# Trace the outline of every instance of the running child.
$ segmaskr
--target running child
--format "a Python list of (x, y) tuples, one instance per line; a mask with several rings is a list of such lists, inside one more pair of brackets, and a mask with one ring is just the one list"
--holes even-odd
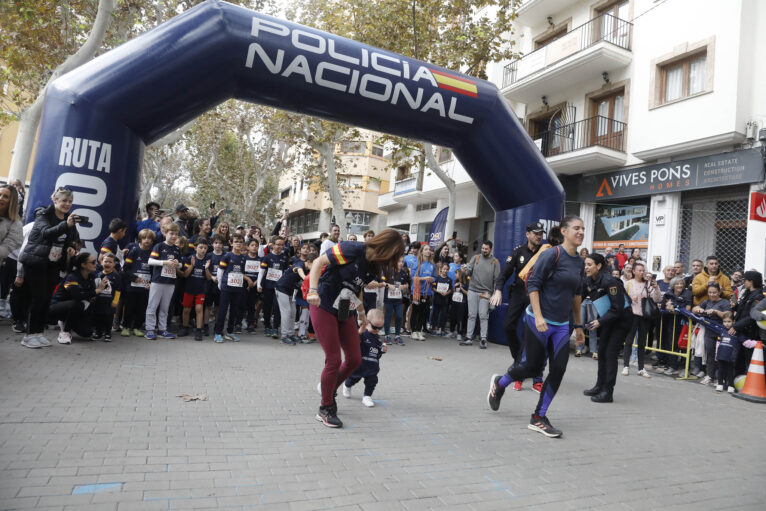
[(141, 230), (138, 234), (139, 244), (128, 252), (123, 270), (125, 288), (123, 293), (125, 305), (123, 325), (121, 336), (128, 337), (132, 334), (137, 337), (144, 337), (142, 329), (146, 314), (150, 285), (152, 274), (152, 268), (148, 265), (155, 237), (154, 231), (148, 228)]
[[(283, 272), (289, 267), (289, 257), (284, 253), (285, 239), (280, 236), (273, 237), (273, 245), (269, 252), (263, 258), (261, 262), (261, 271), (258, 277), (258, 283), (257, 288), (259, 293), (262, 293), (263, 305), (263, 313), (265, 332), (266, 337), (270, 335), (275, 339), (279, 339), (279, 330), (276, 325), (280, 323), (280, 314), (279, 307), (276, 300), (276, 285), (282, 276)], [(273, 324), (272, 321), (272, 312), (273, 314)]]
[(218, 272), (219, 264), (224, 254), (223, 250), (224, 244), (223, 238), (216, 234), (212, 239), (213, 252), (207, 255), (210, 264), (207, 270), (211, 277), (207, 282), (207, 286), (204, 307), (202, 332), (204, 337), (210, 335), (209, 328), (209, 323), (211, 314), (211, 310), (214, 304), (218, 309), (220, 301), (220, 290), (218, 284)]
[(251, 281), (246, 292), (247, 294), (245, 302), (246, 313), (245, 317), (246, 321), (246, 333), (253, 333), (256, 331), (257, 323), (256, 306), (260, 297), (257, 286), (257, 282), (260, 271), (260, 264), (262, 259), (259, 255), (259, 243), (255, 238), (251, 238), (247, 245), (247, 253), (245, 259), (245, 268), (244, 273)]
[(372, 395), (378, 382), (378, 374), (380, 370), (379, 360), (388, 349), (379, 338), (379, 332), (383, 329), (384, 313), (381, 309), (370, 309), (367, 315), (368, 322), (366, 326), (362, 326), (359, 331), (361, 339), (360, 347), (362, 356), (362, 362), (344, 382), (342, 392), (344, 397), (352, 398), (351, 388), (364, 378), (364, 394), (362, 400), (362, 404), (367, 407), (375, 407)]
[(182, 274), (186, 278), (182, 303), (182, 326), (178, 334), (179, 338), (188, 335), (190, 330), (189, 326), (192, 306), (195, 310), (195, 320), (194, 337), (195, 341), (203, 341), (202, 328), (204, 317), (204, 306), (207, 282), (211, 276), (208, 271), (210, 263), (206, 256), (208, 249), (208, 242), (206, 238), (202, 237), (196, 240), (195, 254), (188, 257), (184, 264)]
[[(152, 274), (146, 313), (146, 329), (145, 338), (149, 340), (156, 340), (158, 336), (169, 339), (175, 339), (176, 336), (167, 330), (168, 313), (173, 295), (181, 256), (176, 244), (178, 237), (179, 228), (177, 224), (171, 223), (164, 226), (166, 241), (156, 244), (152, 250), (148, 264), (152, 267)], [(154, 329), (158, 328), (157, 334)]]
[(94, 332), (91, 338), (93, 340), (102, 340), (105, 342), (111, 342), (111, 332), (114, 313), (120, 299), (122, 283), (121, 275), (116, 270), (116, 256), (112, 253), (100, 253), (102, 270), (98, 275), (99, 283), (107, 283), (97, 295), (94, 305)]
[(450, 298), (452, 291), (452, 281), (448, 276), (448, 265), (442, 264), (438, 271), (438, 275), (433, 284), (434, 292), (432, 316), (432, 326), (435, 330), (434, 335), (443, 335), (447, 334), (444, 330), (446, 323)]
[[(241, 322), (242, 302), (245, 298), (245, 285), (252, 282), (250, 278), (244, 275), (245, 257), (243, 253), (244, 245), (244, 236), (234, 233), (231, 238), (232, 251), (227, 253), (221, 258), (217, 274), (221, 292), (220, 297), (220, 304), (215, 325), (215, 334), (214, 339), (216, 343), (223, 343), (224, 339), (237, 342), (241, 339), (234, 333), (235, 325)], [(228, 310), (228, 317), (227, 334), (223, 335), (224, 324)]]

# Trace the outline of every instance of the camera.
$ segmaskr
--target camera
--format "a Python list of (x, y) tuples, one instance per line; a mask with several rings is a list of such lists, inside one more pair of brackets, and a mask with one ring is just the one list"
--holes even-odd
[(77, 215), (77, 219), (76, 222), (79, 223), (88, 223), (89, 221), (89, 217), (80, 215)]

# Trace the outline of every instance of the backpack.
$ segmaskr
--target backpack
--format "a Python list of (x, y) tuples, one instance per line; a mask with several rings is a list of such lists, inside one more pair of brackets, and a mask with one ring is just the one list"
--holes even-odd
[[(560, 255), (560, 246), (558, 245), (553, 247), (556, 251), (555, 261), (553, 267), (547, 276), (547, 279), (551, 277), (555, 270), (559, 261)], [(529, 277), (534, 273), (534, 263), (524, 277), (524, 283), (525, 289), (529, 294), (527, 285)], [(539, 255), (542, 252), (538, 252)], [(524, 271), (525, 267), (522, 271)]]

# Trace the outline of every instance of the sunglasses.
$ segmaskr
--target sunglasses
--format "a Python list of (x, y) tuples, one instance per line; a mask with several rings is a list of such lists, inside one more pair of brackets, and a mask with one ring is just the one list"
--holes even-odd
[(383, 325), (378, 325), (370, 324), (370, 327), (374, 330), (380, 330), (385, 326)]
[(89, 264), (96, 264), (96, 260), (90, 260), (86, 262)]

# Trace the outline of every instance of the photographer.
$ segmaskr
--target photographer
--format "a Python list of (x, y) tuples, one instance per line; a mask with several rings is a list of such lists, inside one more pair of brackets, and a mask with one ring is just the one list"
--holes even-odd
[(36, 209), (34, 223), (25, 246), (20, 254), (19, 261), (23, 266), (25, 279), (31, 294), (31, 305), (26, 337), (21, 340), (21, 344), (32, 349), (51, 345), (43, 334), (52, 293), (60, 279), (60, 273), (68, 268), (67, 259), (75, 255), (75, 244), (81, 242), (75, 225), (81, 221), (87, 221), (87, 218), (69, 214), (73, 201), (73, 192), (65, 188), (58, 188), (52, 196), (53, 205)]

